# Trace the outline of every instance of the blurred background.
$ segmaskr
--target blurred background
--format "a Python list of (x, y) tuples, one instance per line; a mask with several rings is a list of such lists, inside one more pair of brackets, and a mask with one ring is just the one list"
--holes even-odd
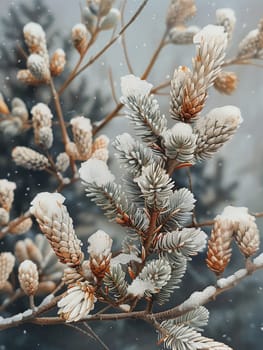
[[(230, 96), (223, 95), (211, 88), (205, 110), (230, 104), (238, 106), (241, 110), (244, 121), (234, 138), (209, 162), (197, 166), (192, 170), (193, 182), (193, 190), (198, 200), (197, 205), (198, 219), (211, 219), (227, 205), (246, 206), (252, 212), (263, 211), (263, 169), (262, 165), (263, 143), (262, 139), (263, 81), (263, 67), (243, 66), (230, 66), (228, 70), (238, 73), (238, 89)], [(16, 81), (17, 70), (25, 65), (18, 52), (17, 45), (22, 43), (22, 28), (28, 21), (35, 21), (41, 24), (47, 32), (48, 47), (52, 53), (57, 47), (62, 47), (66, 50), (69, 70), (79, 57), (70, 42), (71, 27), (81, 21), (80, 4), (84, 6), (85, 1), (65, 0), (0, 0), (0, 6), (0, 67), (1, 91), (7, 100), (15, 96), (22, 98), (29, 109), (37, 102), (50, 102), (49, 92), (44, 88), (28, 88)], [(205, 330), (205, 335), (227, 343), (234, 349), (244, 350), (250, 347), (256, 350), (262, 349), (263, 333), (263, 272), (249, 278), (238, 287), (219, 297), (217, 301), (209, 304), (210, 316), (209, 326)], [(109, 78), (109, 68), (111, 68), (117, 96), (120, 96), (120, 77), (129, 73), (119, 40), (93, 65), (75, 80), (63, 97), (63, 111), (67, 119), (77, 115), (84, 115), (98, 122), (114, 108)], [(0, 350), (23, 349), (71, 349), (73, 346), (79, 350), (86, 349), (100, 349), (99, 345), (73, 329), (63, 326), (40, 327), (26, 325), (0, 333)], [(165, 29), (165, 18), (169, 0), (156, 1), (150, 0), (140, 16), (126, 32), (127, 49), (135, 74), (140, 75), (144, 70)], [(31, 200), (39, 190), (48, 190), (53, 184), (51, 179), (42, 173), (31, 172), (14, 166), (11, 161), (10, 152), (15, 145), (33, 145), (33, 138), (31, 134), (26, 133), (13, 138), (0, 136), (0, 178), (8, 178), (17, 183), (14, 217), (27, 209)], [(256, 28), (263, 15), (263, 4), (261, 0), (248, 1), (242, 0), (196, 0), (197, 14), (189, 23), (202, 27), (215, 21), (215, 12), (217, 8), (230, 7), (235, 10), (237, 21), (232, 41), (227, 54), (228, 59), (236, 54), (238, 44), (249, 31)], [(139, 349), (158, 349), (155, 332), (151, 327), (138, 321), (120, 321), (92, 325), (110, 349), (134, 350)], [(67, 205), (75, 223), (77, 233), (83, 241), (98, 228), (104, 229), (111, 234), (117, 246), (123, 233), (117, 225), (109, 224), (100, 212), (85, 197), (82, 186), (78, 184), (63, 191), (67, 199)], [(195, 49), (193, 45), (168, 45), (163, 50), (147, 81), (157, 85), (171, 77), (175, 68), (180, 65), (190, 65)], [(214, 282), (214, 277), (204, 265), (205, 256), (201, 254), (190, 263), (189, 271), (179, 291), (174, 294), (171, 305), (179, 302), (193, 291)], [(113, 140), (115, 136), (132, 129), (123, 115), (112, 121), (102, 132), (106, 134)], [(126, 7), (125, 20), (129, 19), (142, 2), (138, 0), (129, 0)], [(235, 250), (231, 265), (225, 273), (230, 273), (243, 265), (243, 258)], [(97, 42), (90, 54), (95, 54), (110, 38), (111, 33), (105, 32)], [(169, 114), (169, 95), (158, 96), (163, 113)], [(1, 251), (12, 249), (15, 237), (7, 237), (1, 244)], [(8, 310), (11, 314), (26, 308), (26, 302), (20, 301)], [(186, 173), (182, 171), (176, 174), (175, 181), (181, 185), (186, 184)], [(116, 174), (119, 169), (111, 151), (110, 166)], [(263, 226), (263, 218), (256, 220), (262, 232)], [(61, 151), (61, 145), (57, 144), (55, 153)], [(33, 236), (37, 231), (36, 226), (29, 235)], [(116, 6), (120, 5), (122, 1), (116, 1)], [(67, 72), (60, 79), (65, 80)]]

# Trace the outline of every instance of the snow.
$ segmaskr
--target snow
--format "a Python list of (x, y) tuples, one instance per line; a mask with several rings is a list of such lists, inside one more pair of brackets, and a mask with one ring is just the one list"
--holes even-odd
[(74, 127), (76, 127), (86, 132), (91, 132), (92, 128), (92, 126), (89, 118), (85, 118), (84, 116), (77, 116), (79, 117), (75, 117), (70, 120), (70, 124)]
[(23, 317), (22, 313), (18, 313), (20, 314), (15, 315), (12, 317), (13, 321), (13, 322), (17, 322), (22, 320), (23, 318)]
[(235, 222), (246, 225), (246, 224), (250, 224), (250, 216), (248, 213), (248, 208), (244, 207), (240, 207), (229, 206), (225, 207), (221, 215), (219, 215), (220, 220), (230, 221), (231, 222)]
[(128, 312), (130, 311), (131, 307), (129, 304), (122, 304), (118, 306), (123, 310), (123, 311)]
[(192, 131), (192, 127), (188, 124), (182, 122), (178, 122), (172, 127), (171, 131), (173, 135), (178, 137), (185, 138), (189, 138), (191, 137), (193, 133)]
[(215, 108), (210, 111), (207, 115), (207, 118), (211, 118), (215, 120), (213, 121), (219, 120), (225, 124), (229, 124), (237, 127), (243, 122), (243, 118), (242, 118), (240, 109), (238, 107), (231, 105), (226, 105), (226, 106)]
[(46, 118), (51, 119), (53, 118), (51, 111), (47, 105), (43, 103), (38, 103), (31, 109), (31, 113), (33, 116), (34, 117)]
[(238, 279), (244, 278), (247, 274), (247, 270), (245, 269), (241, 269), (237, 271), (234, 273), (234, 276)]
[(41, 55), (37, 54), (30, 54), (27, 60), (27, 66), (30, 70), (30, 67), (38, 67), (40, 69), (44, 69), (46, 67), (46, 63), (44, 58)]
[(112, 182), (114, 181), (115, 177), (110, 171), (107, 165), (104, 161), (96, 159), (90, 159), (85, 162), (81, 163), (81, 166), (79, 170), (80, 178), (86, 183), (94, 183), (98, 186), (100, 187), (107, 184), (107, 183)]
[(89, 244), (88, 249), (88, 253), (92, 256), (101, 256), (101, 255), (106, 257), (110, 254), (112, 245), (112, 240), (109, 235), (102, 230), (98, 230), (93, 234), (89, 237), (88, 242)]
[(179, 306), (179, 311), (185, 311), (193, 309), (198, 307), (204, 304), (212, 297), (213, 297), (216, 291), (216, 288), (213, 286), (207, 286), (203, 291), (199, 291), (195, 292), (184, 302)]
[(135, 142), (134, 138), (128, 133), (124, 133), (122, 134), (117, 136), (115, 141), (114, 144), (118, 150), (120, 150), (128, 153), (129, 152), (134, 148)]
[(49, 304), (52, 300), (54, 298), (54, 294), (50, 294), (44, 298), (41, 303), (42, 304), (39, 304), (38, 308), (42, 307)]
[[(245, 41), (245, 39), (247, 44), (250, 40), (251, 40), (255, 39), (258, 35), (259, 34), (259, 30), (257, 29), (253, 29), (255, 30), (251, 30), (243, 40)], [(243, 42), (242, 40), (241, 44)]]
[(237, 283), (239, 279), (244, 278), (247, 274), (248, 273), (246, 269), (241, 269), (237, 271), (232, 275), (231, 275), (226, 278), (222, 278), (217, 281), (217, 286), (222, 289), (230, 286), (233, 284)]
[(224, 27), (222, 26), (211, 25), (207, 25), (196, 34), (193, 39), (193, 43), (196, 44), (201, 44), (204, 42), (210, 43), (208, 42), (212, 41), (210, 42), (216, 42), (218, 46), (222, 46), (222, 48), (226, 48), (227, 44), (227, 35), (224, 31)]
[(193, 242), (197, 248), (198, 252), (200, 252), (205, 249), (207, 241), (207, 234), (203, 231), (199, 229), (198, 228), (195, 232), (195, 234), (193, 236)]
[(26, 24), (23, 29), (23, 32), (25, 36), (28, 35), (35, 37), (36, 40), (41, 41), (45, 40), (45, 33), (42, 27), (38, 23), (32, 22), (30, 22)]
[(128, 294), (131, 294), (135, 296), (142, 297), (143, 297), (145, 292), (148, 291), (154, 291), (154, 286), (151, 281), (144, 281), (138, 278), (137, 277), (127, 289)]
[(49, 218), (55, 215), (56, 217), (60, 218), (62, 213), (61, 212), (61, 207), (65, 200), (65, 197), (58, 193), (41, 192), (35, 197), (31, 203), (31, 206), (30, 210), (31, 214), (32, 214), (37, 217), (42, 216), (46, 216)]
[(141, 262), (141, 258), (140, 258), (134, 254), (131, 253), (131, 254), (120, 253), (120, 254), (113, 258), (110, 263), (112, 267), (114, 265), (121, 264), (126, 265), (132, 261), (135, 261), (139, 263)]
[(73, 40), (80, 40), (88, 34), (88, 33), (87, 29), (85, 25), (81, 23), (77, 23), (79, 24), (74, 25), (72, 29), (72, 32)]
[(8, 325), (17, 322), (22, 321), (23, 319), (28, 317), (32, 315), (33, 314), (33, 310), (31, 309), (29, 309), (23, 312), (24, 313), (19, 313), (10, 317), (6, 318), (0, 317), (0, 325)]
[(13, 191), (16, 189), (16, 184), (13, 182), (9, 181), (5, 179), (1, 179), (0, 182), (0, 192)]
[(256, 257), (253, 261), (253, 263), (257, 266), (263, 266), (263, 253), (262, 253)]
[(22, 315), (24, 316), (22, 317), (28, 317), (32, 315), (33, 314), (33, 310), (31, 309), (27, 309), (29, 310), (24, 311)]
[(153, 85), (144, 80), (140, 80), (142, 79), (131, 74), (121, 77), (121, 88), (122, 94), (124, 98), (133, 97), (137, 98), (136, 97), (149, 95)]
[(65, 58), (66, 55), (64, 50), (62, 48), (57, 48), (59, 49), (56, 49), (55, 53), (57, 54), (55, 55), (61, 56)]
[(216, 16), (218, 23), (223, 23), (226, 18), (229, 21), (231, 29), (232, 28), (233, 28), (236, 22), (236, 18), (235, 13), (232, 8), (221, 8), (216, 10)]
[(35, 263), (34, 263), (30, 260), (24, 260), (19, 266), (19, 273), (31, 273), (35, 271), (37, 272), (37, 267)]

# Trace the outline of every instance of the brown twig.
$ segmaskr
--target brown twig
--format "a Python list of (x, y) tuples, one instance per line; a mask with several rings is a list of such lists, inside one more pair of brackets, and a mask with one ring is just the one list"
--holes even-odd
[(154, 210), (152, 214), (151, 213), (151, 217), (149, 225), (147, 232), (147, 238), (144, 244), (145, 251), (146, 257), (148, 256), (149, 252), (150, 249), (155, 235), (154, 235), (156, 228), (156, 223), (160, 212), (155, 210)]
[(9, 224), (1, 229), (0, 234), (0, 239), (3, 239), (4, 236), (10, 232), (18, 225), (31, 216), (30, 211), (28, 210), (22, 215), (16, 218), (9, 222)]
[[(95, 135), (104, 127), (115, 117), (117, 116), (123, 107), (124, 105), (121, 103), (119, 103), (100, 123), (95, 127), (93, 129), (93, 135)], [(158, 85), (151, 90), (151, 93), (155, 93), (160, 89), (162, 89), (170, 85), (170, 80), (169, 82), (165, 82)]]
[(250, 59), (246, 58), (242, 58), (234, 57), (236, 58), (229, 59), (229, 60), (224, 62), (222, 66), (223, 67), (224, 67), (232, 65), (251, 65), (257, 67), (263, 68), (263, 65), (261, 64), (256, 63), (251, 61)]
[(195, 228), (199, 227), (212, 226), (213, 226), (215, 221), (213, 220), (208, 220), (206, 221), (198, 223), (199, 222), (197, 222), (186, 227), (197, 227)]
[[(63, 143), (64, 145), (65, 151), (67, 154), (67, 145), (70, 141), (65, 123), (61, 106), (60, 99), (59, 95), (56, 89), (53, 81), (51, 77), (50, 84), (50, 85), (54, 101), (58, 119), (61, 130)], [(70, 165), (73, 173), (72, 177), (73, 179), (77, 171), (75, 161), (71, 155), (69, 155), (70, 161)]]
[(112, 70), (110, 67), (108, 72), (110, 84), (112, 96), (113, 99), (116, 104), (117, 105), (118, 105), (118, 101), (114, 85), (113, 74), (112, 75)]
[(53, 80), (52, 78), (50, 81), (50, 86), (54, 101), (58, 119), (61, 130), (63, 143), (64, 143), (64, 147), (66, 150), (66, 146), (69, 141), (69, 139), (62, 111), (60, 101), (59, 95), (56, 90)]
[(151, 59), (142, 76), (141, 77), (142, 80), (146, 79), (150, 73), (161, 51), (166, 44), (166, 42), (165, 40), (167, 36), (169, 31), (168, 32), (167, 28), (163, 35), (160, 42), (155, 51)]
[[(124, 54), (125, 59), (128, 69), (131, 74), (133, 74), (134, 71), (133, 70), (130, 60), (127, 48), (125, 36), (125, 31), (121, 36), (121, 41)], [(127, 0), (124, 0), (121, 11), (121, 22), (122, 28), (124, 25), (124, 13), (127, 2)]]
[(131, 18), (126, 24), (125, 26), (121, 28), (120, 32), (111, 40), (94, 56), (89, 59), (89, 61), (80, 68), (72, 75), (68, 78), (66, 82), (63, 86), (59, 91), (59, 94), (63, 93), (63, 92), (70, 83), (79, 75), (86, 69), (91, 65), (107, 51), (119, 38), (127, 29), (136, 19), (142, 11), (148, 2), (150, 0), (144, 0), (143, 2), (132, 17)]
[[(145, 311), (136, 311), (124, 313), (106, 314), (97, 314), (81, 320), (77, 322), (102, 321), (109, 321), (126, 319), (130, 318), (135, 319), (141, 319), (147, 321), (155, 320), (159, 321), (171, 319), (182, 315), (196, 308), (196, 304), (189, 302), (191, 297), (191, 296), (180, 304), (168, 310), (155, 313), (148, 313)], [(40, 325), (49, 325), (62, 324), (66, 322), (58, 317), (39, 317), (40, 315), (56, 306), (57, 302), (63, 297), (63, 294), (57, 297), (56, 297), (49, 303), (39, 308), (30, 315), (23, 317), (19, 320), (11, 322), (8, 318), (7, 322), (1, 321), (0, 328), (1, 330), (14, 327), (24, 323), (32, 323)], [(246, 278), (254, 273), (258, 270), (263, 269), (263, 264), (255, 264), (251, 262), (245, 272), (239, 275), (239, 278), (237, 273), (234, 279), (229, 279), (227, 283), (225, 283), (223, 287), (219, 288), (218, 281), (216, 286), (209, 286), (211, 292), (207, 294), (207, 287), (199, 293), (203, 293), (203, 297), (200, 300), (199, 306), (204, 305), (213, 300), (219, 295), (228, 290), (233, 288)]]
[(85, 49), (81, 54), (78, 61), (66, 80), (61, 87), (58, 92), (59, 97), (65, 90), (69, 85), (75, 77), (76, 73), (77, 73), (79, 68), (80, 68), (81, 64), (87, 53), (96, 40), (99, 33), (99, 31), (98, 26), (92, 35)]
[(4, 311), (6, 308), (19, 298), (25, 295), (24, 294), (24, 293), (20, 288), (16, 290), (11, 296), (4, 300), (0, 307), (0, 312)]
[(84, 325), (87, 329), (89, 334), (91, 334), (91, 335), (105, 350), (109, 350), (109, 348), (102, 340), (93, 330), (87, 323), (88, 322), (84, 322)]
[(95, 135), (105, 126), (114, 118), (123, 107), (123, 105), (124, 104), (120, 103), (113, 109), (113, 111), (106, 116), (100, 123), (100, 124), (93, 128), (93, 135)]

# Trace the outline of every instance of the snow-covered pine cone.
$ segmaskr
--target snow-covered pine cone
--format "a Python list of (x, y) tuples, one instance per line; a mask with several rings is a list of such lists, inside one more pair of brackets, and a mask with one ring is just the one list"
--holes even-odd
[(16, 188), (16, 184), (5, 179), (1, 179), (0, 182), (0, 206), (4, 208), (5, 210), (9, 212), (12, 206), (14, 198), (14, 191)]
[(232, 253), (231, 244), (233, 236), (233, 229), (231, 223), (225, 221), (220, 219), (220, 216), (218, 216), (215, 221), (214, 226), (211, 233), (211, 236), (208, 242), (208, 249), (207, 254), (206, 263), (210, 270), (214, 271), (218, 275), (222, 274), (229, 263)]
[(50, 165), (48, 159), (43, 155), (27, 147), (18, 146), (13, 149), (12, 153), (12, 157), (14, 161), (17, 165), (21, 166), (27, 169), (38, 170), (43, 170), (49, 166)]
[(0, 254), (0, 289), (1, 289), (5, 288), (8, 278), (14, 267), (15, 262), (15, 258), (13, 254), (9, 252), (4, 252)]
[(61, 74), (64, 70), (66, 63), (66, 57), (65, 53), (63, 49), (57, 49), (52, 56), (51, 60), (50, 61), (50, 67), (51, 75), (53, 76), (57, 76)]
[(247, 257), (249, 257), (255, 254), (259, 248), (260, 242), (260, 237), (258, 228), (255, 222), (255, 217), (248, 215), (248, 219), (247, 222), (241, 222), (239, 223), (237, 231), (235, 233), (235, 239), (241, 252)]
[(36, 218), (42, 232), (45, 234), (55, 253), (61, 262), (68, 265), (68, 266), (75, 267), (79, 266), (83, 260), (84, 255), (81, 250), (81, 242), (77, 237), (74, 230), (72, 220), (66, 208), (63, 204), (65, 199), (61, 194), (55, 193), (42, 192), (37, 195), (31, 203), (31, 212)]
[(90, 268), (94, 275), (99, 278), (103, 278), (105, 274), (109, 269), (109, 266), (111, 258), (112, 253), (111, 255), (112, 240), (108, 234), (101, 230), (99, 230), (89, 237), (88, 241), (89, 245), (88, 248), (88, 252), (90, 256)]
[(19, 265), (18, 272), (18, 277), (20, 284), (21, 288), (22, 288), (26, 295), (35, 295), (38, 289), (39, 283), (39, 277), (37, 267), (31, 260), (25, 260)]

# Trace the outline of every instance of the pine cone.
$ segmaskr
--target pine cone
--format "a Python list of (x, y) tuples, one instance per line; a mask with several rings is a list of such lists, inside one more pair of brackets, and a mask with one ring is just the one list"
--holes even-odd
[(83, 54), (86, 48), (88, 43), (87, 38), (88, 32), (84, 24), (80, 23), (81, 24), (76, 24), (72, 29), (72, 35), (71, 33), (73, 45), (80, 54)]
[(28, 69), (35, 78), (40, 82), (44, 83), (48, 83), (50, 80), (50, 70), (48, 65), (44, 58), (40, 55), (36, 54), (32, 54), (28, 57), (27, 62), (27, 67)]
[(36, 218), (42, 232), (45, 234), (55, 253), (61, 262), (70, 266), (73, 267), (79, 266), (83, 260), (83, 254), (81, 250), (81, 242), (77, 237), (74, 230), (72, 220), (66, 208), (63, 204), (65, 198), (61, 195), (57, 193), (52, 193), (44, 192), (37, 195), (31, 203), (31, 212)]
[(197, 122), (194, 130), (197, 135), (195, 155), (197, 159), (204, 159), (210, 157), (232, 137), (235, 132), (238, 128), (242, 121), (240, 111), (237, 107), (233, 106), (224, 106), (226, 107), (215, 108), (208, 113), (204, 118), (200, 118)]
[(8, 225), (6, 224), (8, 223), (10, 218), (9, 213), (6, 209), (2, 208), (0, 208), (0, 226)]
[(109, 270), (109, 266), (111, 258), (112, 253), (111, 255), (112, 240), (106, 232), (99, 230), (88, 238), (88, 244), (89, 242), (88, 252), (90, 255), (90, 268), (96, 277), (102, 279), (107, 271)]
[(35, 295), (37, 291), (39, 284), (39, 277), (37, 267), (31, 260), (24, 260), (20, 265), (18, 271), (18, 277), (20, 284), (21, 288), (22, 288), (26, 295)]
[(70, 164), (70, 160), (68, 154), (65, 152), (63, 152), (59, 154), (56, 159), (56, 167), (59, 172), (65, 172), (69, 166)]
[(17, 79), (23, 83), (29, 85), (37, 85), (41, 84), (41, 81), (40, 81), (34, 77), (32, 73), (27, 69), (21, 69), (23, 70), (19, 70), (17, 74)]
[(60, 49), (57, 49), (54, 53), (50, 61), (50, 67), (51, 75), (54, 76), (59, 76), (64, 70), (66, 63), (66, 56), (64, 50)]
[(209, 269), (213, 271), (218, 275), (222, 274), (229, 263), (232, 253), (231, 244), (233, 236), (233, 229), (231, 223), (220, 219), (218, 216), (215, 221), (214, 226), (212, 230), (211, 236), (208, 242), (208, 248), (206, 262)]
[(33, 53), (39, 54), (43, 56), (47, 56), (46, 37), (45, 33), (42, 27), (38, 23), (32, 22), (30, 22), (25, 25), (23, 30), (25, 41), (28, 47), (30, 52)]
[(12, 157), (14, 161), (17, 165), (21, 166), (27, 169), (38, 170), (43, 170), (49, 166), (50, 165), (48, 159), (43, 155), (27, 147), (22, 147), (18, 146), (13, 149), (12, 153)]
[(241, 222), (238, 226), (238, 228), (235, 234), (235, 239), (241, 252), (246, 256), (244, 257), (249, 257), (255, 254), (259, 248), (260, 242), (259, 230), (255, 222), (255, 218), (249, 214), (250, 220), (246, 223)]
[(78, 117), (72, 118), (70, 122), (72, 126), (72, 130), (75, 143), (81, 158), (83, 158), (87, 159), (90, 157), (92, 150), (92, 127), (89, 119), (82, 116)]
[(5, 287), (6, 283), (8, 278), (14, 267), (15, 262), (15, 258), (14, 255), (9, 252), (4, 252), (0, 254), (0, 289), (6, 288)]
[(238, 81), (237, 76), (234, 72), (229, 72), (224, 71), (220, 72), (215, 80), (214, 85), (215, 89), (224, 94), (230, 95), (236, 90)]

